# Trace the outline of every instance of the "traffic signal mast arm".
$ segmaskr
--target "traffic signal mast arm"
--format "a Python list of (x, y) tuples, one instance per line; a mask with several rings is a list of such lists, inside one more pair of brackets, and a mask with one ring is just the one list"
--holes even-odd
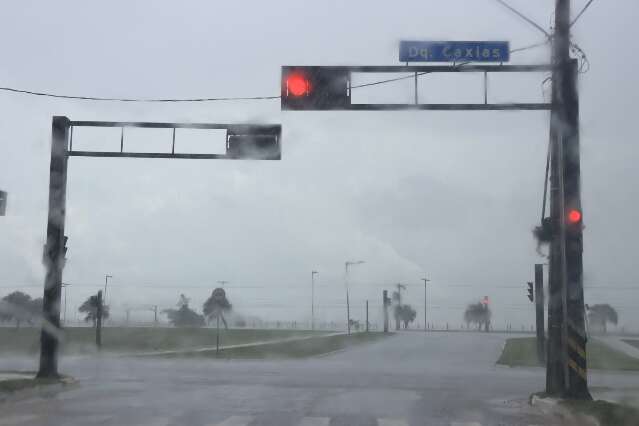
[[(449, 66), (445, 65), (415, 66), (283, 66), (281, 82), (281, 110), (452, 110), (551, 110), (551, 103), (488, 103), (487, 74), (495, 72), (548, 72), (554, 68), (550, 65), (479, 65), (466, 64)], [(352, 86), (352, 73), (415, 73), (415, 78), (422, 74), (439, 73), (484, 73), (484, 103), (450, 104), (439, 104), (419, 103), (417, 95), (413, 104), (378, 104), (352, 103), (352, 91), (360, 86)]]

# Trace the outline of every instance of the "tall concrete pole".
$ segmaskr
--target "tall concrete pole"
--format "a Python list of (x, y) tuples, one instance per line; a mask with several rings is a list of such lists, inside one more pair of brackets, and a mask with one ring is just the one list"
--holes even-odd
[(54, 116), (52, 123), (52, 136), (50, 166), (47, 235), (44, 257), (44, 263), (46, 272), (44, 285), (43, 304), (43, 317), (40, 343), (40, 352), (39, 369), (37, 374), (38, 378), (55, 378), (59, 377), (58, 368), (58, 358), (59, 340), (61, 335), (60, 324), (60, 314), (62, 275), (64, 264), (64, 234), (66, 210), (67, 158), (67, 143), (69, 135), (70, 122), (67, 117)]

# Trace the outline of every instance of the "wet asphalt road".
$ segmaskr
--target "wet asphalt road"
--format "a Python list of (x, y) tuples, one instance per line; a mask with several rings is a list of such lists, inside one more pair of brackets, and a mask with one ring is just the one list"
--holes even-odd
[[(173, 425), (218, 426), (329, 426), (484, 425), (535, 425), (558, 424), (526, 403), (530, 394), (543, 388), (545, 371), (539, 368), (511, 369), (494, 365), (505, 339), (512, 336), (477, 333), (435, 333), (405, 332), (375, 343), (313, 359), (285, 361), (148, 360), (104, 356), (100, 358), (65, 358), (60, 370), (79, 379), (79, 385), (69, 389), (0, 402), (0, 425), (132, 425), (169, 426)], [(639, 383), (639, 374), (608, 374), (592, 376), (594, 384), (622, 386)], [(5, 360), (0, 360), (0, 369), (33, 367), (34, 360)]]

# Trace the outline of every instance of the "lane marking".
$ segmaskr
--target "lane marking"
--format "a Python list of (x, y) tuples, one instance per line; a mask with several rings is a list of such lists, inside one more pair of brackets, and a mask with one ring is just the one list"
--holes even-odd
[(408, 423), (402, 419), (379, 418), (378, 421), (378, 426), (408, 426)]
[(326, 417), (304, 417), (299, 424), (299, 426), (329, 426), (330, 422), (330, 418)]
[(246, 426), (255, 418), (252, 416), (231, 416), (225, 420), (220, 423), (218, 423), (212, 426)]

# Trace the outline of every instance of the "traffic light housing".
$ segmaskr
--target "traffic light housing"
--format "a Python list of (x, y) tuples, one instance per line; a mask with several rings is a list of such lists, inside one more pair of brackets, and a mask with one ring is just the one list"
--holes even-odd
[(528, 282), (527, 284), (528, 288), (528, 298), (532, 303), (534, 300), (533, 284), (532, 282)]
[(0, 191), (0, 216), (5, 216), (6, 212), (7, 196), (7, 192), (3, 191)]
[(334, 67), (308, 66), (283, 66), (281, 84), (281, 110), (333, 110), (346, 109), (351, 104), (350, 87), (350, 70)]
[(281, 125), (266, 125), (260, 126), (254, 125), (252, 126), (235, 126), (227, 128), (226, 145), (226, 154), (228, 158), (235, 159), (276, 160), (281, 160)]

